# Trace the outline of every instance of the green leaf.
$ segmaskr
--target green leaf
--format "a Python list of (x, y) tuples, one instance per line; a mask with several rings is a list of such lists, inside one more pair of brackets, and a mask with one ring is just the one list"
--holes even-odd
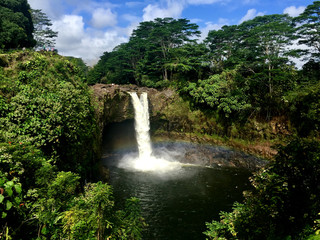
[(2, 212), (2, 216), (0, 217), (4, 218), (8, 215), (6, 214), (8, 213)]
[(5, 178), (1, 178), (0, 181), (0, 186), (3, 186), (6, 181), (6, 179)]
[(47, 228), (45, 226), (41, 229), (41, 233), (45, 235), (49, 232)]
[(18, 197), (16, 197), (14, 198), (15, 202), (15, 203), (19, 204), (21, 201), (22, 200)]
[(13, 205), (12, 202), (8, 201), (6, 203), (6, 210), (10, 210), (11, 209)]
[(4, 187), (11, 188), (14, 186), (14, 183), (11, 181), (6, 182), (4, 185), (6, 186)]
[(13, 192), (11, 188), (7, 188), (5, 189), (8, 194), (8, 195), (10, 198), (13, 194)]
[(14, 187), (17, 193), (20, 194), (22, 190), (21, 185), (19, 184), (15, 184)]
[(2, 203), (4, 199), (4, 196), (0, 194), (0, 203)]

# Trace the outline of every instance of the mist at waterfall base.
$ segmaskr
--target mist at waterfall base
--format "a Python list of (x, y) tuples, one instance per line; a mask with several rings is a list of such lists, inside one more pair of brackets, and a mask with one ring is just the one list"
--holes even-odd
[[(206, 230), (205, 222), (210, 222), (214, 219), (219, 220), (219, 211), (231, 211), (233, 202), (242, 200), (242, 192), (251, 188), (248, 179), (250, 174), (247, 170), (232, 168), (210, 168), (187, 164), (183, 164), (185, 155), (195, 146), (190, 143), (173, 142), (151, 143), (149, 133), (149, 122), (145, 123), (140, 126), (137, 125), (137, 118), (139, 123), (144, 122), (136, 116), (135, 125), (132, 120), (128, 120), (107, 126), (104, 133), (104, 152), (102, 161), (109, 168), (110, 182), (114, 190), (114, 197), (118, 207), (123, 208), (126, 199), (130, 197), (136, 197), (140, 199), (143, 217), (148, 225), (143, 233), (143, 239), (190, 239), (194, 240), (206, 238), (202, 232)], [(143, 108), (147, 102), (146, 96), (141, 95), (135, 99)], [(221, 151), (226, 152), (226, 150), (218, 147), (212, 147), (211, 151)], [(148, 113), (142, 113), (141, 117), (149, 118)]]
[(129, 93), (132, 99), (132, 103), (134, 108), (135, 116), (135, 132), (138, 149), (138, 156), (134, 155), (125, 155), (121, 160), (118, 167), (132, 170), (143, 171), (152, 171), (158, 174), (163, 174), (168, 173), (168, 171), (178, 170), (180, 166), (179, 162), (175, 161), (174, 155), (172, 152), (164, 151), (159, 154), (153, 153), (150, 137), (150, 132), (149, 111), (148, 104), (147, 93), (142, 93), (139, 98), (137, 94), (134, 91), (133, 93)]

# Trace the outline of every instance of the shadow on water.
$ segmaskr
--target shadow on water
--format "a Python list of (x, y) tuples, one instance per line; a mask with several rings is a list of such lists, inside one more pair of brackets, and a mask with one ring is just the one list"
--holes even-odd
[[(140, 199), (142, 210), (142, 214), (149, 226), (145, 230), (143, 239), (191, 239), (193, 240), (206, 238), (201, 232), (206, 231), (205, 223), (215, 219), (219, 219), (219, 211), (230, 211), (234, 202), (242, 200), (242, 192), (250, 188), (248, 178), (251, 174), (244, 169), (228, 168), (210, 168), (184, 164), (179, 169), (163, 173), (126, 170), (117, 166), (119, 160), (128, 153), (133, 154), (137, 153), (136, 141), (134, 135), (133, 121), (124, 121), (126, 122), (109, 125), (104, 134), (104, 156), (102, 160), (104, 164), (108, 166), (110, 170), (110, 182), (114, 189), (114, 196), (117, 203), (120, 207), (124, 205), (125, 199), (132, 197), (136, 197)], [(179, 156), (179, 149), (183, 152), (188, 145), (177, 143), (170, 143), (170, 148), (174, 149), (175, 157), (180, 158), (184, 155)], [(156, 144), (153, 151), (160, 153), (164, 151), (164, 144)]]

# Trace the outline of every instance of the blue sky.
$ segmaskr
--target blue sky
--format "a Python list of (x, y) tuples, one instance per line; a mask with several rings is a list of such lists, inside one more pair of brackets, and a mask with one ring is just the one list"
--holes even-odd
[(85, 62), (91, 65), (95, 64), (104, 51), (110, 51), (119, 44), (128, 41), (133, 29), (137, 27), (141, 21), (148, 21), (158, 17), (186, 18), (199, 25), (199, 29), (202, 33), (201, 39), (204, 39), (207, 35), (208, 31), (218, 29), (225, 25), (234, 25), (261, 15), (278, 14), (287, 13), (292, 16), (298, 16), (306, 7), (314, 2), (307, 0), (174, 0), (152, 0), (150, 1), (138, 0), (127, 1), (121, 0), (27, 0), (33, 9), (42, 9), (51, 19), (53, 24), (52, 28), (59, 32), (56, 43), (56, 47), (61, 55), (80, 57), (83, 58)]

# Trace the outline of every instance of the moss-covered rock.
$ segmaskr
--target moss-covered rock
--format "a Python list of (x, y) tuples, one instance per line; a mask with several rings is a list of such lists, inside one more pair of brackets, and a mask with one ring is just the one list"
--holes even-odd
[(249, 119), (245, 124), (233, 124), (227, 127), (228, 136), (225, 127), (213, 113), (207, 113), (198, 109), (192, 110), (188, 101), (183, 99), (178, 93), (170, 89), (160, 90), (132, 85), (100, 84), (95, 84), (92, 88), (96, 106), (96, 112), (100, 133), (99, 138), (101, 142), (104, 127), (108, 124), (119, 122), (134, 118), (134, 112), (129, 92), (137, 92), (139, 96), (143, 91), (148, 93), (150, 119), (151, 123), (151, 134), (154, 141), (179, 140), (204, 144), (205, 143), (228, 146), (252, 154), (265, 158), (271, 158), (277, 153), (271, 147), (270, 141), (281, 134), (278, 129), (272, 126), (281, 126), (281, 131), (285, 131), (286, 125), (284, 119), (281, 123), (274, 121), (264, 123)]

